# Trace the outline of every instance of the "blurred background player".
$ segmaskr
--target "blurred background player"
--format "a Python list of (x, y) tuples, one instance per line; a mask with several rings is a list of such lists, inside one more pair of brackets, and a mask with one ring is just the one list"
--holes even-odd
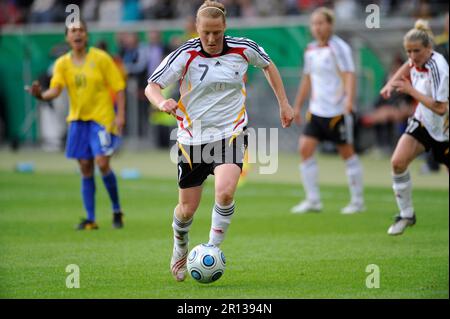
[(294, 105), (296, 123), (301, 125), (301, 109), (310, 92), (309, 110), (306, 114), (306, 124), (302, 135), (299, 140), (299, 149), (301, 158), (300, 171), (306, 195), (306, 199), (291, 209), (291, 213), (303, 213), (311, 211), (320, 211), (322, 206), (318, 184), (318, 166), (314, 156), (317, 145), (324, 140), (330, 140), (336, 144), (339, 153), (345, 162), (351, 197), (350, 203), (340, 211), (344, 214), (351, 214), (361, 212), (365, 210), (363, 194), (363, 186), (362, 167), (353, 147), (353, 122), (352, 113), (355, 94), (355, 69), (350, 46), (340, 38), (333, 34), (334, 14), (329, 8), (320, 7), (314, 11), (311, 17), (311, 33), (316, 40), (308, 45), (304, 55), (304, 69), (303, 76)]
[(444, 57), (433, 49), (433, 37), (427, 22), (423, 20), (418, 20), (413, 28), (404, 36), (404, 44), (409, 60), (382, 89), (381, 93), (386, 99), (395, 91), (409, 95), (419, 102), (413, 117), (397, 145), (391, 160), (393, 179), (393, 188), (400, 213), (388, 230), (388, 235), (401, 235), (406, 227), (414, 225), (416, 220), (412, 199), (412, 183), (408, 168), (409, 164), (420, 154), (431, 149), (436, 161), (449, 167), (448, 95), (449, 91), (449, 67)]
[[(104, 51), (96, 48), (87, 46), (88, 37), (86, 24), (82, 21), (78, 25), (75, 23), (66, 29), (66, 40), (72, 48), (70, 52), (62, 56), (56, 61), (53, 75), (48, 90), (43, 91), (39, 83), (34, 82), (28, 90), (32, 95), (41, 100), (49, 101), (59, 96), (65, 87), (69, 91), (70, 107), (68, 118), (69, 126), (66, 148), (66, 157), (77, 159), (82, 176), (82, 182), (81, 189), (84, 207), (88, 218), (82, 220), (76, 229), (98, 229), (95, 219), (95, 189), (94, 168), (96, 163), (101, 173), (103, 181), (112, 202), (113, 216), (113, 227), (118, 228), (123, 227), (122, 213), (119, 200), (118, 189), (116, 177), (110, 166), (110, 158), (120, 142), (120, 137), (125, 124), (125, 97), (124, 93), (125, 83), (119, 71), (112, 58)], [(116, 92), (117, 106), (117, 113), (115, 113), (110, 88)]]
[[(150, 78), (146, 91), (146, 95), (152, 103), (158, 106), (160, 110), (175, 115), (179, 122), (178, 136), (179, 156), (178, 170), (179, 202), (175, 209), (173, 218), (174, 246), (170, 267), (172, 274), (177, 281), (184, 281), (186, 274), (186, 260), (188, 253), (188, 234), (196, 211), (200, 203), (203, 183), (210, 174), (215, 175), (215, 204), (213, 209), (209, 243), (218, 247), (223, 241), (235, 209), (234, 195), (242, 169), (243, 158), (247, 144), (246, 129), (248, 118), (245, 106), (245, 89), (244, 78), (249, 64), (262, 68), (278, 100), (282, 125), (287, 128), (293, 119), (293, 110), (289, 104), (279, 72), (263, 49), (250, 39), (224, 36), (226, 11), (222, 3), (206, 0), (197, 11), (197, 27), (199, 38), (188, 41), (166, 58)], [(160, 90), (181, 78), (180, 102), (163, 97)], [(205, 148), (211, 150), (203, 157)], [(196, 127), (201, 121), (201, 130)]]

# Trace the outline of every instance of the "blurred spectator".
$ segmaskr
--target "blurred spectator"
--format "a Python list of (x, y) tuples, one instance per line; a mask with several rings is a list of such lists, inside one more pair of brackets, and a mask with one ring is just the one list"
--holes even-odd
[(55, 6), (55, 0), (35, 0), (32, 5), (31, 7), (30, 20), (31, 23), (48, 23), (52, 22), (56, 20), (55, 13), (56, 15)]
[(83, 5), (81, 9), (81, 13), (84, 21), (89, 22), (98, 20), (99, 0), (85, 0)]
[(28, 18), (29, 13), (29, 9), (34, 0), (4, 0), (0, 2), (0, 26), (4, 24), (21, 24), (26, 22)]
[(127, 22), (136, 21), (140, 20), (141, 16), (140, 15), (140, 5), (139, 0), (122, 0), (122, 13), (123, 13), (122, 17), (122, 21)]
[(122, 5), (121, 0), (103, 0), (99, 5), (99, 23), (104, 24), (118, 24), (121, 20), (122, 19), (122, 15), (121, 11), (122, 9)]
[(447, 12), (445, 16), (445, 21), (443, 33), (435, 37), (435, 41), (436, 47), (435, 45), (435, 50), (440, 53), (446, 58), (447, 62), (449, 61), (449, 12)]
[(166, 45), (162, 42), (160, 30), (150, 30), (148, 33), (148, 44), (144, 46), (144, 51), (146, 63), (147, 64), (146, 71), (146, 76), (149, 77), (154, 71), (164, 58), (169, 52), (169, 50)]
[(176, 5), (174, 1), (166, 0), (153, 0), (151, 1), (145, 0), (141, 2), (141, 12), (144, 19), (173, 19), (177, 17), (176, 12)]
[(352, 0), (337, 0), (335, 1), (334, 2), (334, 9), (336, 16), (337, 20), (346, 21), (354, 19), (358, 16), (358, 12), (361, 12), (361, 9), (356, 1)]
[(240, 10), (240, 16), (244, 18), (249, 18), (256, 17), (258, 12), (257, 11), (251, 0), (239, 0)]
[(128, 76), (140, 76), (146, 69), (146, 63), (145, 52), (144, 46), (139, 44), (138, 34), (133, 32), (124, 32), (119, 34), (119, 54), (126, 68)]
[(226, 8), (227, 12), (227, 17), (240, 17), (241, 15), (241, 6), (239, 2), (239, 0), (224, 0), (226, 1), (222, 1)]

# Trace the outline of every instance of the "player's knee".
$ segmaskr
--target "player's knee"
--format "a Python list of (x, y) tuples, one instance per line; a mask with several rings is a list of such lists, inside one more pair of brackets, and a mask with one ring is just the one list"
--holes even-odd
[(196, 210), (198, 205), (192, 204), (194, 203), (184, 202), (180, 202), (178, 205), (178, 210), (181, 215), (183, 219), (190, 219), (194, 214)]
[(391, 163), (392, 171), (397, 174), (404, 172), (407, 168), (407, 162), (398, 157), (394, 157), (392, 158), (391, 159)]
[(109, 160), (101, 158), (102, 159), (97, 159), (96, 162), (97, 165), (102, 174), (104, 175), (108, 173), (109, 173), (110, 169)]
[(215, 198), (216, 196), (216, 202), (221, 205), (228, 205), (231, 203), (232, 203), (234, 196), (234, 190), (230, 187), (225, 187), (223, 188), (218, 189), (217, 188)]
[(86, 177), (90, 177), (93, 175), (94, 171), (94, 167), (93, 162), (89, 161), (81, 161), (79, 162), (80, 166), (80, 169), (82, 176)]
[(312, 155), (312, 153), (309, 148), (305, 147), (303, 147), (301, 146), (299, 151), (300, 153), (300, 157), (301, 155), (302, 160), (306, 160), (310, 158)]

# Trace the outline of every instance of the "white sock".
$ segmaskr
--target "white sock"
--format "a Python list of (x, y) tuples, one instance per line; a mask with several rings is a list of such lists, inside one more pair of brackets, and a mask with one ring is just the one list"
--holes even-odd
[(211, 228), (209, 238), (209, 244), (213, 245), (218, 246), (223, 242), (225, 235), (230, 224), (233, 213), (234, 213), (235, 205), (234, 200), (230, 205), (222, 206), (216, 203), (212, 211), (212, 217)]
[(320, 194), (318, 184), (318, 166), (315, 158), (312, 157), (307, 160), (303, 161), (300, 165), (300, 173), (302, 181), (306, 195), (306, 199), (311, 202), (320, 202)]
[(408, 170), (400, 174), (393, 173), (393, 188), (395, 195), (398, 207), (400, 211), (400, 216), (405, 218), (409, 218), (413, 217), (414, 211), (412, 201), (412, 184), (410, 175)]
[(362, 166), (359, 160), (359, 158), (356, 154), (351, 157), (345, 161), (350, 193), (351, 195), (351, 203), (364, 204), (363, 191), (363, 171)]
[(193, 221), (193, 218), (190, 219), (186, 221), (180, 221), (176, 216), (175, 212), (174, 212), (172, 225), (174, 236), (174, 245), (177, 251), (181, 251), (183, 252), (187, 250), (188, 248), (188, 235), (191, 225)]

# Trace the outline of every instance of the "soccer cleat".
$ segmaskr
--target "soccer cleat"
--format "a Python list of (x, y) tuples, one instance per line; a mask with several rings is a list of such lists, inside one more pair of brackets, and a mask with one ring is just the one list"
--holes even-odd
[(175, 247), (174, 246), (171, 262), (170, 264), (171, 272), (176, 281), (180, 282), (185, 280), (187, 272), (187, 268), (186, 263), (187, 262), (188, 250), (182, 251), (181, 252), (177, 251)]
[(304, 214), (302, 213), (313, 212), (320, 212), (322, 209), (322, 204), (319, 202), (312, 202), (308, 200), (305, 200), (295, 206), (291, 209), (291, 213)]
[(123, 213), (121, 212), (117, 213), (113, 213), (113, 228), (118, 229), (123, 228)]
[(91, 221), (86, 219), (81, 219), (81, 222), (76, 227), (77, 230), (96, 230), (99, 228), (95, 221)]
[(364, 204), (362, 203), (351, 202), (345, 207), (341, 209), (341, 214), (347, 215), (364, 212), (366, 209)]
[(399, 235), (403, 233), (406, 227), (415, 225), (416, 223), (416, 218), (414, 213), (412, 217), (408, 218), (397, 215), (395, 218), (395, 222), (389, 228), (387, 233), (390, 235)]

